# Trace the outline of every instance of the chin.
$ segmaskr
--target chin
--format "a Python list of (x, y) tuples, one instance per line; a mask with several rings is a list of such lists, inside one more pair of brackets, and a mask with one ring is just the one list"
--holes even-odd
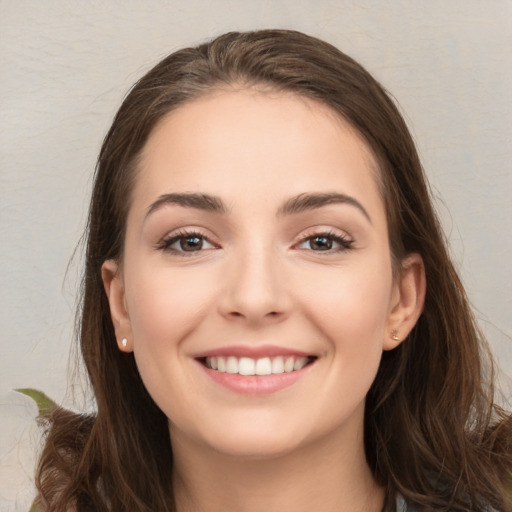
[(226, 456), (236, 458), (243, 460), (266, 460), (278, 458), (291, 454), (302, 444), (300, 443), (294, 443), (289, 439), (276, 438), (276, 436), (272, 437), (240, 435), (234, 434), (230, 439), (222, 440), (216, 440), (216, 442), (211, 444), (212, 448), (217, 452)]
[(212, 426), (206, 430), (199, 434), (203, 442), (216, 452), (231, 457), (255, 460), (270, 459), (284, 456), (293, 452), (308, 441), (304, 432), (299, 432), (295, 429), (286, 427), (282, 422), (264, 421), (260, 418), (249, 423), (240, 421), (229, 422), (229, 430), (224, 424)]

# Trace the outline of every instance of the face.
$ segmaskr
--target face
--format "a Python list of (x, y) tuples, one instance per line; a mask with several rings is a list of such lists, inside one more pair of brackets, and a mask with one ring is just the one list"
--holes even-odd
[(393, 278), (384, 204), (377, 185), (378, 168), (369, 149), (356, 132), (326, 106), (290, 94), (242, 90), (215, 92), (178, 108), (161, 121), (146, 144), (128, 215), (124, 256), (120, 265), (108, 260), (102, 270), (118, 340), (127, 339), (125, 351), (133, 351), (143, 380), (151, 396), (168, 417), (172, 443), (186, 441), (218, 452), (248, 457), (281, 455), (330, 437), (340, 443), (362, 433), (365, 397), (377, 371), (383, 350), (394, 348), (400, 342), (391, 338), (395, 328), (403, 339), (413, 322), (407, 315), (405, 281)]

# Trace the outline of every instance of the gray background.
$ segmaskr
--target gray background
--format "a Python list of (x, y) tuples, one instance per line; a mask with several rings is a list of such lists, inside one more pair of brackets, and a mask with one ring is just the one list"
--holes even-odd
[(34, 491), (31, 482), (38, 438), (34, 406), (12, 388), (31, 386), (42, 389), (59, 401), (71, 406), (74, 390), (77, 408), (92, 406), (81, 390), (80, 379), (70, 379), (68, 366), (77, 282), (81, 266), (80, 254), (68, 265), (83, 228), (96, 154), (114, 113), (131, 83), (168, 52), (226, 31), (271, 27), (296, 28), (330, 41), (365, 65), (398, 99), (417, 142), (456, 263), (501, 368), (504, 394), (510, 396), (512, 368), (512, 228), (512, 58), (512, 0), (349, 1), (345, 0), (243, 0), (131, 1), (0, 0), (0, 392), (0, 511), (26, 511)]

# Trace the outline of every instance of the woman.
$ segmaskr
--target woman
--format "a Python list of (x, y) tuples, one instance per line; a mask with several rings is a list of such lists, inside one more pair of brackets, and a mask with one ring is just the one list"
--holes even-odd
[(337, 510), (510, 510), (511, 419), (493, 403), (492, 385), (486, 384), (487, 369), (480, 355), (486, 350), (449, 257), (411, 137), (397, 109), (380, 85), (357, 63), (328, 44), (291, 30), (226, 34), (206, 44), (173, 53), (140, 79), (124, 101), (101, 148), (89, 217), (80, 337), (82, 352), (97, 402), (97, 415), (79, 416), (60, 411), (53, 415), (38, 472), (38, 488), (48, 510), (212, 511)]

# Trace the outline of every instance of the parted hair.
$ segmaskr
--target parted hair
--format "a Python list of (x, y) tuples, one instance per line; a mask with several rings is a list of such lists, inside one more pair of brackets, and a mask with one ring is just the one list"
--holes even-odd
[(134, 85), (124, 100), (103, 143), (98, 159), (86, 233), (86, 258), (77, 323), (80, 348), (97, 406), (94, 414), (76, 414), (59, 408), (46, 418), (46, 437), (36, 476), (40, 499), (48, 511), (175, 511), (171, 481), (173, 461), (167, 418), (151, 399), (140, 378), (133, 355), (119, 351), (101, 276), (101, 265), (108, 259), (122, 260), (127, 217), (133, 185), (139, 169), (139, 156), (156, 125), (172, 110), (214, 90), (229, 86), (260, 87), (296, 94), (326, 104), (360, 133), (379, 165), (379, 186), (386, 208), (394, 272), (400, 273), (400, 262), (409, 253), (420, 253), (425, 265), (427, 288), (423, 313), (407, 339), (392, 351), (384, 352), (378, 373), (366, 399), (364, 439), (368, 463), (377, 481), (386, 488), (386, 510), (392, 511), (398, 493), (419, 510), (480, 511), (492, 507), (503, 512), (511, 510), (512, 440), (512, 418), (494, 403), (493, 370), (487, 346), (476, 324), (464, 290), (448, 254), (447, 245), (433, 207), (426, 179), (411, 135), (392, 97), (362, 66), (330, 44), (295, 31), (265, 30), (241, 33), (227, 33), (201, 45), (176, 51), (157, 64)]

